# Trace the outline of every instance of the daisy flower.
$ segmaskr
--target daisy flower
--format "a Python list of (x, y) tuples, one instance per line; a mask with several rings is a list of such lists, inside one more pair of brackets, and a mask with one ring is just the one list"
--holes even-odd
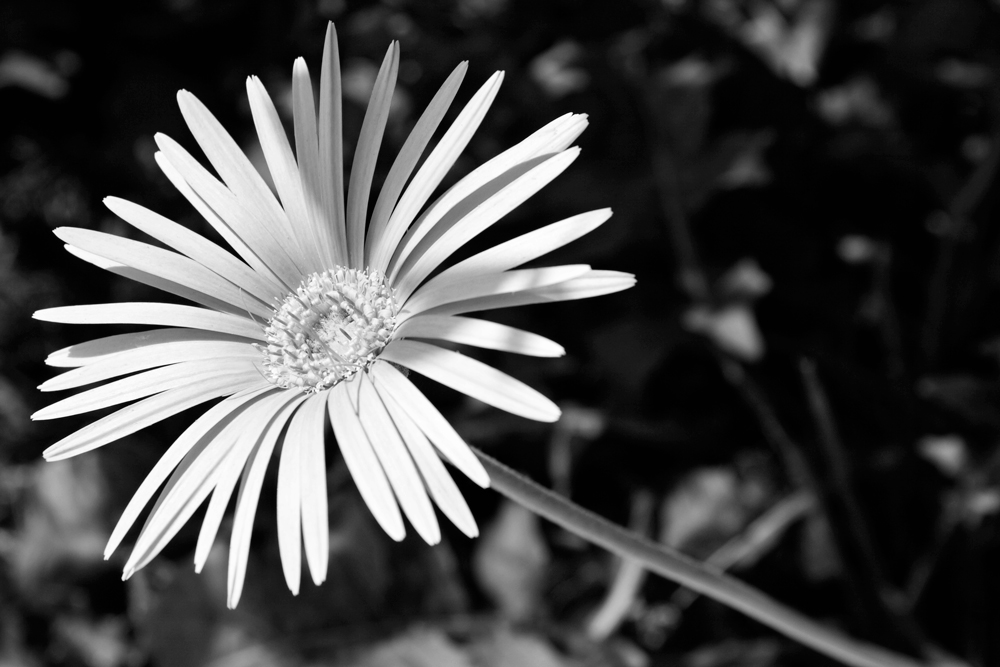
[(468, 174), (428, 205), (430, 198), (471, 138), (496, 95), (504, 74), (498, 71), (481, 86), (429, 151), (428, 146), (468, 69), (464, 62), (453, 71), (415, 124), (370, 207), (371, 187), (399, 64), (399, 44), (392, 43), (379, 71), (357, 142), (345, 195), (340, 70), (336, 35), (331, 25), (326, 34), (317, 105), (305, 61), (294, 62), (292, 85), (294, 140), (289, 142), (273, 102), (257, 77), (246, 82), (250, 108), (276, 195), (212, 114), (188, 91), (177, 94), (181, 113), (217, 177), (170, 137), (158, 135), (156, 161), (170, 181), (219, 234), (233, 252), (137, 204), (109, 197), (109, 210), (166, 248), (87, 229), (61, 228), (55, 232), (73, 255), (100, 267), (192, 301), (197, 305), (145, 302), (67, 306), (37, 311), (35, 318), (59, 323), (148, 325), (161, 328), (92, 340), (51, 353), (48, 364), (71, 369), (41, 385), (44, 392), (104, 383), (43, 408), (33, 419), (58, 418), (130, 403), (48, 447), (44, 458), (55, 461), (90, 451), (192, 407), (216, 400), (167, 450), (137, 490), (112, 533), (104, 556), (109, 557), (159, 490), (159, 494), (123, 570), (125, 578), (151, 561), (202, 504), (208, 502), (194, 553), (195, 569), (202, 569), (237, 485), (228, 570), (228, 605), (236, 606), (242, 591), (255, 512), (268, 464), (277, 450), (277, 515), (280, 556), (289, 589), (299, 591), (303, 555), (316, 585), (326, 578), (329, 539), (324, 442), (330, 429), (363, 500), (386, 533), (398, 541), (405, 537), (403, 515), (428, 544), (441, 540), (433, 503), (466, 535), (477, 536), (476, 524), (442, 459), (485, 488), (490, 480), (475, 455), (407, 376), (410, 370), (493, 406), (530, 419), (553, 423), (561, 413), (552, 401), (510, 376), (450, 348), (457, 344), (543, 357), (562, 356), (563, 348), (544, 337), (465, 314), (502, 307), (590, 297), (625, 289), (635, 282), (631, 275), (576, 265), (526, 269), (516, 268), (593, 230), (611, 216), (608, 210), (591, 211), (544, 227), (447, 266), (450, 255), (561, 174), (579, 154), (572, 144), (587, 124), (584, 115), (562, 116)]

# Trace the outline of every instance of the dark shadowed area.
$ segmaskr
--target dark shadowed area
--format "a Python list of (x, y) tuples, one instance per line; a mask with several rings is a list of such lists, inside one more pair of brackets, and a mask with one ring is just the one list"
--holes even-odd
[(442, 519), (445, 539), (433, 549), (412, 534), (399, 545), (383, 534), (365, 506), (330, 439), (330, 568), (328, 581), (293, 598), (281, 577), (275, 525), (275, 465), (271, 466), (259, 506), (245, 594), (236, 612), (226, 610), (227, 523), (201, 575), (191, 565), (200, 513), (153, 563), (123, 583), (120, 574), (136, 530), (107, 562), (101, 553), (119, 514), (160, 454), (200, 411), (190, 411), (76, 459), (44, 464), (40, 452), (94, 416), (37, 422), (28, 417), (53, 399), (35, 388), (55, 373), (43, 361), (55, 349), (128, 328), (55, 325), (30, 319), (39, 307), (173, 298), (101, 271), (66, 252), (51, 230), (69, 225), (141, 238), (101, 204), (106, 195), (132, 200), (214, 239), (214, 233), (158, 171), (153, 134), (163, 131), (201, 157), (175, 102), (180, 88), (201, 98), (263, 170), (245, 89), (246, 77), (259, 75), (291, 127), (291, 63), (301, 55), (317, 75), (327, 21), (336, 23), (344, 69), (345, 150), (351, 156), (378, 66), (392, 39), (402, 45), (398, 84), (376, 175), (377, 187), (424, 106), (460, 60), (471, 67), (446, 124), (494, 70), (506, 70), (505, 82), (491, 110), (443, 187), (564, 112), (589, 114), (580, 157), (567, 172), (462, 251), (461, 256), (577, 213), (610, 206), (615, 216), (599, 230), (543, 259), (635, 273), (636, 288), (595, 299), (488, 312), (485, 317), (542, 334), (566, 346), (565, 358), (540, 359), (462, 348), (545, 393), (565, 412), (555, 426), (513, 417), (425, 380), (419, 385), (469, 442), (597, 513), (733, 574), (812, 617), (869, 641), (918, 657), (948, 655), (975, 667), (1000, 664), (1000, 60), (1000, 3), (995, 0), (432, 0), (256, 0), (158, 0), (130, 3), (12, 0), (0, 3), (0, 624), (0, 666), (138, 666), (575, 667), (766, 667), (834, 664), (740, 615), (589, 545), (496, 495), (459, 480), (483, 534), (472, 541)]

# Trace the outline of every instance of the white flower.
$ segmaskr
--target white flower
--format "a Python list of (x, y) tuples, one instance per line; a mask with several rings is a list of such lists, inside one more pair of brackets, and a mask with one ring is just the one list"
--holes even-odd
[(564, 115), (467, 175), (428, 206), (427, 202), (470, 139), (496, 95), (503, 76), (496, 72), (477, 92), (415, 170), (465, 74), (465, 62), (455, 69), (423, 113), (392, 165), (366, 226), (370, 188), (399, 63), (398, 44), (391, 45), (379, 73), (358, 140), (345, 202), (339, 58), (332, 24), (326, 35), (317, 115), (310, 76), (302, 58), (293, 65), (294, 155), (271, 99), (257, 78), (247, 80), (250, 105), (277, 199), (223, 127), (191, 93), (177, 95), (182, 114), (221, 182), (172, 139), (158, 134), (156, 159), (163, 172), (238, 255), (137, 204), (109, 197), (107, 206), (127, 222), (174, 251), (92, 230), (64, 228), (55, 231), (72, 254), (101, 267), (200, 304), (126, 303), (71, 306), (38, 311), (37, 319), (66, 323), (138, 324), (166, 327), (90, 341), (52, 353), (47, 363), (72, 369), (40, 386), (45, 392), (107, 382), (39, 410), (34, 419), (52, 419), (132, 402), (47, 448), (44, 457), (53, 461), (92, 450), (196, 405), (221, 398), (173, 443), (138, 489), (112, 533), (105, 555), (109, 557), (159, 488), (164, 486), (125, 566), (126, 577), (149, 562), (211, 495), (195, 551), (196, 570), (203, 567), (236, 484), (240, 483), (230, 547), (228, 605), (237, 605), (243, 584), (256, 505), (270, 457), (280, 447), (277, 498), (279, 547), (287, 586), (298, 592), (303, 548), (314, 583), (325, 580), (328, 554), (325, 433), (328, 422), (360, 493), (382, 528), (397, 541), (405, 535), (400, 509), (424, 541), (436, 544), (441, 536), (431, 501), (468, 536), (477, 535), (476, 523), (440, 458), (485, 488), (490, 482), (478, 459), (435, 408), (397, 367), (407, 368), (496, 407), (535, 420), (554, 422), (561, 413), (551, 401), (512, 377), (435, 342), (455, 343), (542, 357), (563, 355), (560, 345), (534, 334), (461, 314), (507, 306), (582, 298), (622, 290), (634, 284), (632, 276), (582, 265), (520, 270), (514, 268), (588, 233), (611, 216), (608, 210), (591, 211), (531, 232), (435, 272), (458, 249), (558, 176), (579, 154), (570, 146), (586, 125), (585, 116)]

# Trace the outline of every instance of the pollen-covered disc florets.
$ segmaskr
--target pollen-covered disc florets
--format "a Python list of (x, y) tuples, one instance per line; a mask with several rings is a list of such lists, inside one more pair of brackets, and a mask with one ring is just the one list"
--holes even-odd
[(329, 388), (370, 365), (389, 340), (394, 329), (397, 309), (392, 290), (381, 272), (336, 267), (332, 270), (312, 274), (277, 307), (265, 330), (268, 343), (260, 346), (264, 354), (263, 366), (268, 380), (281, 388), (300, 388), (314, 392)]

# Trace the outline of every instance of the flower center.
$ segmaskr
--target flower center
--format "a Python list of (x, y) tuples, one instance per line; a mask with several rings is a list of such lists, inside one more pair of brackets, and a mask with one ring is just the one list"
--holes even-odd
[(311, 274), (275, 311), (265, 330), (267, 344), (258, 346), (264, 354), (264, 374), (270, 382), (281, 388), (299, 388), (314, 392), (322, 391), (368, 367), (389, 340), (394, 329), (397, 310), (392, 289), (386, 285), (386, 277), (381, 272), (342, 268), (338, 266), (332, 270)]

